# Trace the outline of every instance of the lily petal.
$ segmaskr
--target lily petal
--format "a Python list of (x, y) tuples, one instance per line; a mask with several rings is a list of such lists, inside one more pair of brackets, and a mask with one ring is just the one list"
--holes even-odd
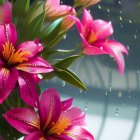
[(12, 109), (5, 114), (4, 117), (8, 122), (11, 125), (15, 128), (22, 133), (27, 134), (31, 133), (35, 131), (39, 130), (40, 126), (39, 125), (39, 120), (37, 116), (33, 110), (28, 108), (15, 108), (17, 109)]
[(11, 22), (12, 20), (12, 3), (10, 2), (6, 2), (1, 6), (0, 7), (0, 14), (1, 12), (0, 17), (0, 24), (7, 24)]
[(64, 111), (71, 107), (73, 102), (73, 98), (69, 98), (71, 99), (68, 99), (64, 101), (61, 102), (62, 105), (61, 110)]
[(37, 92), (36, 86), (37, 84), (34, 80), (30, 75), (30, 74), (24, 72), (20, 72), (20, 74), (18, 80), (20, 91), (20, 95), (24, 102), (25, 102), (29, 105), (33, 107), (38, 107), (39, 96)]
[(57, 8), (60, 4), (60, 0), (47, 0), (45, 4), (46, 10), (49, 9), (53, 9), (54, 11), (56, 7)]
[(85, 25), (88, 23), (92, 22), (93, 20), (92, 16), (89, 12), (88, 10), (84, 9), (83, 14), (82, 20), (82, 24)]
[(103, 20), (98, 19), (100, 20), (95, 20), (91, 23), (91, 27), (95, 34), (96, 40), (100, 40), (105, 39), (113, 34), (113, 30), (112, 23), (111, 22), (107, 22)]
[(67, 118), (69, 121), (71, 125), (85, 125), (85, 116), (84, 112), (82, 112), (79, 108), (75, 107), (72, 108), (67, 110), (66, 110), (62, 112), (60, 118)]
[(73, 139), (65, 134), (61, 134), (61, 135), (56, 136), (58, 135), (54, 136), (53, 135), (54, 139), (51, 140), (57, 140), (55, 139), (60, 140), (73, 140)]
[(67, 131), (68, 132), (66, 132), (68, 136), (72, 138), (74, 140), (94, 140), (94, 139), (93, 135), (88, 132), (88, 131), (81, 127), (77, 126), (70, 126)]
[[(36, 132), (31, 133), (24, 137), (24, 140), (45, 140), (45, 138), (43, 137), (43, 134), (40, 131), (35, 131)], [(43, 139), (44, 138), (44, 139)]]
[(40, 98), (39, 105), (39, 114), (42, 126), (44, 127), (42, 128), (45, 128), (50, 124), (53, 122), (54, 123), (57, 121), (60, 115), (61, 111), (61, 104), (59, 94), (54, 88), (50, 88), (50, 89), (45, 90), (42, 94)]
[(35, 74), (40, 73), (47, 73), (53, 71), (53, 67), (46, 61), (40, 57), (34, 57), (30, 59), (26, 62), (24, 62), (18, 65), (16, 68), (23, 71), (31, 73), (37, 73)]
[(16, 48), (19, 49), (23, 52), (29, 52), (29, 54), (25, 57), (30, 58), (34, 56), (43, 50), (43, 48), (41, 44), (37, 42), (39, 41), (37, 40), (33, 41), (28, 41), (21, 44)]
[[(18, 78), (18, 71), (15, 69), (14, 68), (9, 70), (5, 68), (1, 68), (0, 71), (0, 104), (3, 103), (3, 102), (9, 95), (14, 88)], [(7, 86), (8, 84), (8, 88)]]
[(80, 36), (82, 40), (83, 46), (83, 51), (82, 49), (83, 54), (90, 55), (97, 55), (104, 54), (108, 54), (108, 51), (106, 50), (107, 49), (101, 46), (96, 46), (95, 42), (93, 45), (93, 46), (89, 44), (82, 34), (80, 34)]
[(95, 45), (102, 46), (108, 50), (108, 54), (112, 55), (115, 59), (116, 60), (118, 65), (119, 71), (121, 74), (124, 72), (125, 64), (124, 58), (122, 53), (124, 53), (128, 55), (128, 52), (124, 45), (120, 43), (113, 40), (109, 40), (105, 42), (100, 42)]
[(12, 24), (6, 24), (4, 25), (0, 24), (0, 52), (4, 51), (3, 50), (3, 45), (4, 43), (9, 41), (9, 42), (14, 44), (15, 46), (17, 39), (17, 34), (15, 26), (11, 23)]
[(84, 27), (80, 20), (75, 16), (70, 15), (67, 17), (70, 17), (68, 18), (74, 21), (75, 21), (77, 28), (80, 34), (81, 32), (83, 35), (84, 31)]

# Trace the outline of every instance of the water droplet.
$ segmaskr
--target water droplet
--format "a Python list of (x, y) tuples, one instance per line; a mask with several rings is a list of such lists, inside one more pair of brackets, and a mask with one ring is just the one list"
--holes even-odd
[(137, 39), (137, 35), (134, 35), (134, 39)]
[(101, 45), (100, 50), (103, 50), (103, 47)]
[(129, 23), (133, 23), (132, 22), (129, 18)]
[(105, 92), (105, 95), (108, 95), (107, 89)]
[(109, 90), (111, 93), (112, 89), (112, 86), (110, 84), (109, 86)]
[(119, 16), (120, 21), (122, 21), (123, 20), (121, 16)]
[(98, 8), (101, 9), (101, 7), (102, 6), (98, 5)]
[(81, 89), (78, 91), (81, 93), (84, 91)]
[(119, 115), (119, 109), (117, 108), (115, 112), (115, 116), (118, 117)]
[(130, 50), (130, 48), (131, 47), (127, 46), (127, 50)]
[(119, 98), (121, 98), (123, 94), (122, 92), (119, 92), (117, 93)]
[(67, 35), (65, 35), (64, 34), (63, 39), (66, 39), (67, 37)]
[(64, 87), (66, 83), (65, 82), (64, 80), (62, 83), (63, 88)]
[(88, 103), (86, 101), (85, 106), (85, 111), (89, 110), (88, 109)]
[(110, 9), (107, 8), (107, 12), (110, 13)]

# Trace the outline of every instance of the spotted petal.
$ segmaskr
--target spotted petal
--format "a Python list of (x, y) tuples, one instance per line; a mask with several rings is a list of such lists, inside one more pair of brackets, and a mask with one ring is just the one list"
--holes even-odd
[(33, 107), (38, 107), (38, 103), (39, 99), (36, 87), (37, 85), (33, 78), (27, 73), (23, 72), (20, 72), (20, 74), (18, 80), (20, 91), (20, 95), (24, 102), (26, 102), (28, 104)]
[(23, 71), (31, 73), (47, 73), (53, 71), (53, 67), (46, 61), (40, 57), (34, 57), (30, 59), (26, 62), (24, 62), (18, 65), (16, 68)]
[(30, 58), (36, 55), (43, 50), (43, 49), (42, 45), (37, 41), (39, 40), (34, 40), (36, 41), (28, 41), (21, 44), (16, 48), (19, 49), (23, 52), (28, 52), (29, 54), (25, 57)]
[(49, 124), (53, 122), (55, 123), (58, 119), (60, 115), (61, 111), (61, 105), (60, 98), (58, 93), (54, 88), (50, 88), (50, 89), (45, 90), (42, 94), (40, 98), (39, 107), (39, 114), (41, 121), (42, 126), (43, 124), (43, 128), (46, 128)]
[(39, 122), (39, 120), (37, 116), (33, 110), (28, 108), (15, 108), (17, 109), (12, 109), (5, 114), (4, 117), (8, 122), (11, 125), (15, 128), (22, 133), (27, 134), (31, 133), (40, 129)]
[(5, 68), (0, 68), (0, 104), (3, 103), (3, 102), (9, 95), (14, 88), (18, 78), (18, 73), (16, 69), (13, 69), (15, 68), (9, 70)]
[(74, 140), (94, 140), (94, 139), (93, 135), (88, 132), (88, 131), (81, 127), (77, 126), (70, 126), (67, 131), (68, 132), (66, 132), (68, 136), (72, 138)]

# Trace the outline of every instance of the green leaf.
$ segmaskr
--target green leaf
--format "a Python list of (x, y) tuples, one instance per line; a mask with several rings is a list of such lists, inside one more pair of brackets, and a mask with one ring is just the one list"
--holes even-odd
[[(49, 42), (46, 43), (46, 47), (45, 50), (50, 49), (51, 49), (58, 44), (58, 42), (62, 40), (64, 35), (65, 35), (65, 32), (63, 32), (59, 33), (56, 37), (55, 35), (54, 39)], [(47, 41), (47, 40), (46, 39), (46, 41)]]
[(62, 19), (62, 18), (55, 20), (54, 22), (44, 29), (43, 30), (40, 35), (41, 35), (40, 38), (40, 39), (43, 43), (44, 41), (46, 45), (47, 41), (48, 42), (52, 41), (58, 34), (60, 30)]
[(55, 67), (55, 72), (54, 70), (55, 75), (62, 79), (63, 80), (75, 86), (84, 90), (87, 90), (87, 88), (85, 84), (75, 75), (77, 74), (75, 74), (71, 71), (65, 68), (59, 67)]
[(76, 50), (66, 50), (60, 49), (54, 50), (52, 49), (48, 49), (42, 53), (44, 58), (47, 58), (53, 55), (58, 54), (62, 54), (63, 55), (71, 53), (75, 51)]
[(24, 17), (26, 13), (27, 12), (28, 12), (30, 4), (30, 0), (16, 0), (13, 5), (13, 17), (18, 15)]
[[(23, 31), (24, 32), (26, 33), (25, 37), (29, 39), (27, 40), (31, 39), (34, 39), (38, 37), (38, 35), (40, 32), (42, 24), (43, 24), (44, 18), (45, 14), (44, 16), (45, 12), (44, 12), (42, 13), (33, 20), (29, 25), (29, 26), (26, 27), (27, 32)], [(27, 33), (28, 31), (28, 35)]]
[(55, 64), (56, 67), (65, 67), (66, 68), (70, 66), (75, 60), (81, 56), (83, 55), (74, 55), (69, 57), (68, 57), (62, 60)]

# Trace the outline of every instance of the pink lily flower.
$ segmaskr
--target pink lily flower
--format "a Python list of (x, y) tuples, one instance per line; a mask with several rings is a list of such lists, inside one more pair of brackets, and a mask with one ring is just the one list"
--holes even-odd
[(11, 24), (0, 25), (0, 76), (0, 103), (2, 103), (9, 95), (14, 88), (18, 80), (18, 83), (20, 91), (21, 98), (28, 104), (37, 108), (38, 96), (36, 89), (36, 85), (38, 81), (36, 74), (41, 73), (47, 73), (53, 71), (53, 69), (51, 65), (46, 61), (42, 58), (38, 56), (38, 53), (42, 51), (43, 49), (42, 45), (37, 41), (39, 40), (31, 41), (27, 41), (20, 44), (20, 45), (16, 46), (17, 38), (17, 34), (15, 26), (11, 23)]
[(86, 5), (86, 7), (91, 6), (101, 1), (102, 0), (75, 0), (75, 5), (77, 6)]
[(69, 14), (73, 8), (71, 6), (65, 5), (60, 5), (60, 0), (47, 0), (45, 6), (46, 14), (46, 18), (50, 20), (54, 20)]
[(90, 140), (94, 140), (94, 138), (88, 131), (81, 127), (85, 124), (84, 119), (85, 121), (85, 115), (79, 108), (75, 107), (70, 108), (72, 104), (72, 98), (69, 99), (61, 102), (60, 99), (58, 92), (55, 89), (51, 88), (43, 92), (40, 98), (39, 103), (38, 113), (28, 108), (22, 108), (12, 109), (5, 114), (4, 116), (7, 121), (15, 128), (22, 133), (26, 135), (23, 140), (59, 140), (86, 140), (84, 139)]
[(107, 38), (113, 34), (113, 28), (111, 22), (107, 22), (103, 20), (99, 19), (95, 20), (94, 21), (90, 13), (85, 9), (84, 9), (82, 21), (81, 21), (76, 17), (73, 16), (69, 17), (76, 21), (76, 25), (81, 37), (83, 46), (83, 51), (82, 49), (83, 54), (90, 55), (108, 54), (114, 57), (118, 64), (118, 67), (121, 74), (124, 72), (125, 63), (124, 59), (123, 54), (124, 53), (128, 55), (128, 52), (124, 45), (114, 40), (110, 40)]
[(9, 2), (8, 2), (4, 3), (4, 4), (0, 6), (0, 24), (7, 24), (11, 22), (12, 20), (12, 4)]

